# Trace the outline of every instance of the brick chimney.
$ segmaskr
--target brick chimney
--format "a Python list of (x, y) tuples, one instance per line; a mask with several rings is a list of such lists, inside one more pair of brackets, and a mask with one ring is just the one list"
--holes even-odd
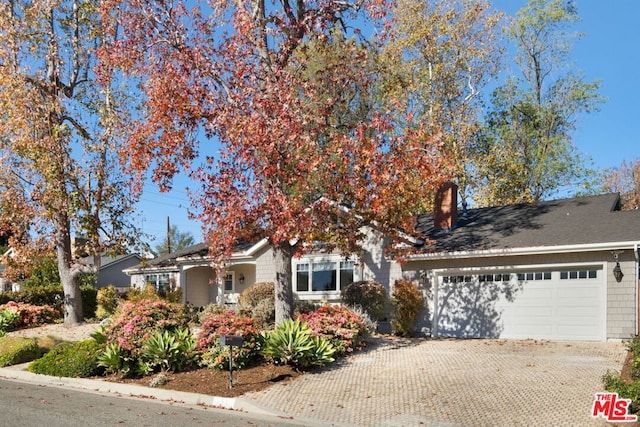
[(443, 183), (436, 193), (434, 207), (434, 229), (441, 229), (450, 230), (454, 228), (457, 222), (458, 215), (457, 212), (457, 185), (450, 181)]

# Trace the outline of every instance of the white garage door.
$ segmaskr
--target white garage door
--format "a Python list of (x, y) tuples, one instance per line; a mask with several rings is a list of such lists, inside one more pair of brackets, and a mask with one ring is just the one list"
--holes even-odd
[(602, 269), (593, 268), (558, 271), (531, 271), (494, 274), (463, 275), (444, 275), (439, 277), (436, 298), (437, 303), (434, 315), (434, 331), (437, 336), (488, 338), (576, 340), (602, 341), (606, 339), (606, 293)]

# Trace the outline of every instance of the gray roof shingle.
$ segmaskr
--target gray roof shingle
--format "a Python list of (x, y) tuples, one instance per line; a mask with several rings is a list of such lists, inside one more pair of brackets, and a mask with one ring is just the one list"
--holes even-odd
[(605, 194), (605, 195), (582, 197), (497, 207), (470, 209), (465, 217), (460, 214), (456, 226), (450, 231), (436, 230), (433, 225), (433, 214), (418, 215), (416, 228), (418, 232), (431, 241), (418, 250), (424, 253), (432, 253), (553, 246), (568, 245), (582, 245), (617, 242), (640, 241), (640, 210), (619, 211), (619, 194)]

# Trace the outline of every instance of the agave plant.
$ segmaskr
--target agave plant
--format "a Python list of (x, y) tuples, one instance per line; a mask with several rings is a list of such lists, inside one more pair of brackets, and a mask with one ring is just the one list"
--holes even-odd
[(142, 352), (142, 361), (151, 372), (159, 369), (168, 371), (179, 372), (193, 364), (195, 357), (195, 339), (188, 329), (180, 329), (174, 332), (164, 330), (158, 330), (154, 335), (144, 342)]
[(311, 365), (323, 365), (333, 361), (332, 355), (336, 351), (331, 344), (325, 339), (318, 337), (311, 337), (311, 331), (307, 324), (298, 319), (294, 320), (286, 320), (280, 323), (273, 331), (266, 335), (263, 350), (263, 355), (268, 359), (280, 364), (287, 364), (304, 367)]

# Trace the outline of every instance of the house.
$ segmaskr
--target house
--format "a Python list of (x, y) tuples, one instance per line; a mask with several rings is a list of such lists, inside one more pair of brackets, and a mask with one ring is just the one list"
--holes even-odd
[[(419, 327), (420, 333), (436, 337), (519, 338), (570, 340), (588, 340), (627, 339), (638, 331), (638, 247), (640, 243), (640, 211), (619, 211), (619, 194), (609, 194), (509, 206), (473, 209), (458, 213), (456, 185), (447, 185), (437, 194), (434, 213), (418, 216), (414, 238), (407, 238), (409, 251), (400, 261), (386, 255), (385, 236), (374, 228), (367, 228), (362, 254), (349, 258), (316, 247), (314, 251), (292, 261), (294, 295), (301, 300), (338, 302), (342, 288), (353, 281), (374, 280), (383, 284), (390, 293), (395, 280), (402, 278), (413, 280), (421, 286), (427, 301)], [(196, 245), (125, 270), (135, 287), (151, 282), (159, 288), (175, 285), (182, 288), (184, 301), (199, 306), (211, 303), (235, 303), (240, 293), (254, 282), (274, 281), (273, 255), (267, 239), (236, 246), (221, 280), (217, 280), (206, 245)]]
[(424, 332), (433, 336), (523, 338), (566, 340), (587, 340), (626, 339), (638, 333), (638, 247), (640, 243), (640, 211), (620, 211), (620, 199), (618, 193), (499, 207), (472, 209), (458, 216), (455, 185), (443, 189), (441, 208), (433, 214), (418, 216), (416, 228), (425, 239), (432, 242), (416, 249), (402, 266), (403, 275), (419, 281), (428, 296), (428, 321), (423, 324)]
[[(115, 287), (118, 291), (123, 292), (130, 288), (130, 278), (124, 271), (125, 269), (139, 264), (142, 259), (138, 254), (124, 254), (120, 255), (102, 255), (100, 261), (100, 269), (97, 275), (96, 287), (99, 289), (111, 285)], [(81, 264), (89, 265), (93, 265), (93, 257), (86, 256), (80, 259)]]
[[(203, 306), (211, 303), (226, 304), (236, 304), (241, 292), (256, 282), (275, 282), (272, 250), (266, 238), (255, 242), (238, 244), (227, 262), (223, 277), (217, 281), (207, 245), (201, 243), (142, 263), (124, 270), (131, 278), (131, 286), (141, 288), (148, 283), (152, 284), (159, 290), (166, 290), (178, 287), (182, 289), (184, 302), (198, 306)], [(388, 276), (391, 263), (383, 258), (380, 243), (376, 243), (362, 258), (368, 262), (359, 264), (357, 258), (346, 258), (337, 253), (332, 253), (319, 249), (299, 259), (293, 260), (293, 284), (296, 297), (303, 300), (339, 302), (341, 289), (352, 281)]]

